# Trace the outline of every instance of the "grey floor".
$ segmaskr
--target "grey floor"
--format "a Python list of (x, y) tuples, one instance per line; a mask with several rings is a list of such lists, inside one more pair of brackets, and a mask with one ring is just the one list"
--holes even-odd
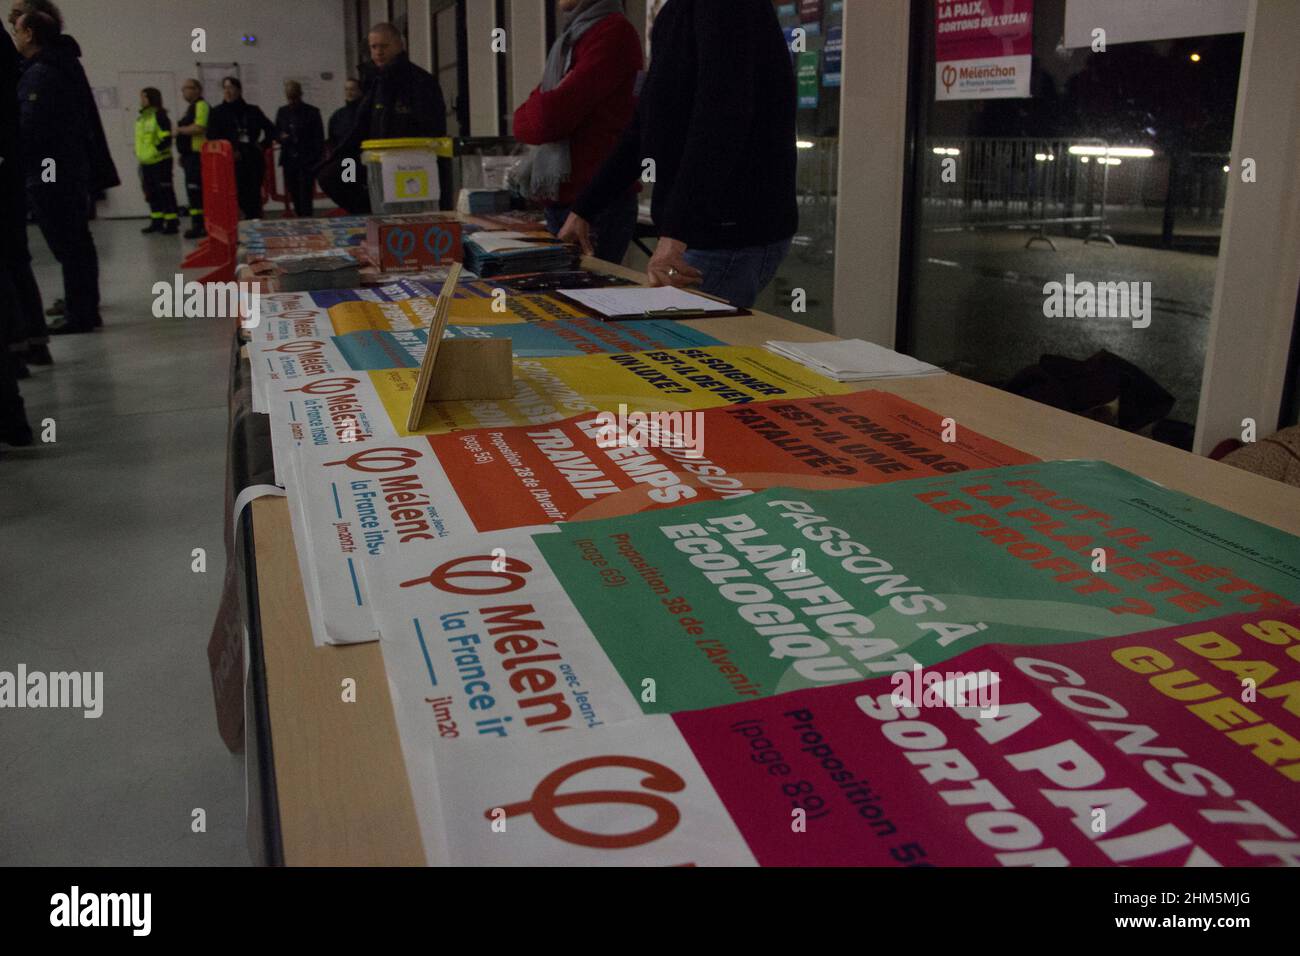
[[(57, 442), (26, 449), (0, 448), (0, 670), (103, 671), (104, 711), (96, 720), (68, 710), (0, 710), (0, 864), (71, 865), (246, 865), (244, 760), (228, 753), (217, 734), (205, 649), (220, 593), (224, 563), (222, 530), (229, 324), (218, 320), (153, 318), (151, 283), (174, 276), (183, 249), (179, 238), (139, 235), (140, 221), (98, 221), (92, 226), (100, 252), (105, 328), (96, 334), (53, 339), (54, 364), (20, 383), (32, 425), (54, 420)], [(60, 274), (37, 230), (30, 233), (38, 280), (48, 303), (61, 294)], [(206, 549), (206, 574), (190, 570), (194, 548)], [(206, 833), (191, 830), (196, 808), (206, 814)]]

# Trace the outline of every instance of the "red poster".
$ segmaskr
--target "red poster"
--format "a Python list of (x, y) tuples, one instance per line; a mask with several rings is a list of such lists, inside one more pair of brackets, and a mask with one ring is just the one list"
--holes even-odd
[(686, 413), (700, 449), (697, 458), (681, 447), (600, 447), (600, 420), (594, 414), (542, 425), (478, 430), (429, 437), (429, 441), (477, 529), (487, 531), (556, 521), (604, 518), (686, 503), (740, 497), (775, 486), (832, 489), (1035, 461), (1033, 457), (962, 427), (925, 408), (885, 392), (865, 391), (838, 396), (763, 402)]

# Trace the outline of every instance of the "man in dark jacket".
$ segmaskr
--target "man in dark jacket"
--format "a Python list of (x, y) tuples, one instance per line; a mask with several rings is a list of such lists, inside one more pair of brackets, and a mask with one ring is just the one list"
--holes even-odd
[(619, 145), (581, 197), (559, 235), (590, 250), (589, 223), (620, 197), (643, 172), (643, 160), (653, 159), (655, 173), (651, 213), (661, 236), (647, 269), (651, 284), (680, 286), (699, 282), (703, 290), (747, 309), (771, 278), (787, 252), (799, 221), (796, 194), (796, 94), (791, 58), (772, 3), (767, 0), (669, 0), (656, 18), (651, 36), (652, 56), (635, 117)]
[(331, 155), (335, 153), (345, 137), (352, 129), (356, 122), (363, 91), (360, 81), (354, 78), (348, 78), (345, 83), (345, 104), (333, 113), (329, 119), (327, 140)]
[(65, 314), (49, 326), (51, 334), (88, 333), (99, 325), (98, 256), (89, 227), (91, 160), (86, 148), (84, 103), (77, 89), (77, 61), (55, 42), (59, 34), (56, 21), (43, 13), (29, 13), (18, 19), (14, 35), (18, 51), (25, 60), (18, 93), (23, 169), (28, 199), (46, 241), (62, 268), (65, 297)]
[[(30, 257), (26, 255), (26, 231), (21, 162), (18, 155), (19, 138), (17, 101), (18, 55), (8, 35), (0, 36), (0, 351), (0, 389), (0, 444), (29, 445), (33, 439), (17, 384), (16, 371), (20, 366), (5, 353), (20, 337), (24, 338), (21, 301), (13, 279), (13, 264), (19, 260), (30, 275)], [(37, 315), (43, 323), (38, 296)], [(21, 254), (15, 246), (21, 236)]]
[(277, 135), (276, 129), (260, 108), (245, 101), (242, 95), (242, 83), (237, 77), (227, 76), (222, 80), (223, 102), (211, 110), (206, 136), (207, 140), (226, 140), (231, 142), (234, 155), (236, 186), (241, 217), (245, 219), (259, 219), (262, 215), (262, 186), (265, 176), (265, 149)]
[[(363, 140), (417, 137), (444, 137), (447, 129), (445, 100), (436, 78), (410, 61), (400, 31), (388, 22), (373, 26), (368, 35), (369, 49), (374, 68), (367, 82), (364, 96), (357, 112), (357, 121), (331, 157), (317, 172), (324, 192), (352, 214), (370, 212), (365, 172), (359, 160)], [(442, 186), (442, 209), (451, 208), (449, 160), (439, 160), (439, 176)], [(342, 177), (342, 162), (349, 157), (357, 162), (356, 183), (348, 183)]]
[(43, 13), (53, 19), (60, 33), (51, 43), (51, 48), (64, 54), (70, 63), (85, 122), (83, 129), (88, 139), (87, 145), (90, 171), (89, 186), (92, 197), (121, 184), (109, 147), (93, 91), (80, 61), (82, 54), (80, 46), (73, 37), (64, 33), (64, 21), (57, 5), (49, 0), (14, 0), (9, 17), (11, 27), (16, 24), (18, 17), (26, 13)]
[(301, 84), (290, 79), (284, 85), (287, 104), (277, 111), (276, 124), (281, 150), (279, 163), (283, 170), (285, 189), (296, 215), (309, 218), (313, 215), (314, 169), (321, 161), (324, 145), (323, 123), (319, 109), (303, 102)]
[(32, 270), (27, 231), (27, 208), (24, 172), (19, 152), (17, 85), (20, 59), (11, 39), (6, 35), (0, 42), (0, 150), (0, 259), (0, 281), (5, 284), (0, 303), (0, 364), (15, 379), (29, 374), (26, 365), (52, 365), (40, 291)]
[[(50, 0), (13, 0), (8, 19), (11, 28), (15, 26), (19, 17), (26, 13), (43, 13), (54, 21), (60, 33), (51, 43), (51, 48), (66, 55), (72, 67), (86, 121), (83, 127), (87, 137), (86, 147), (90, 164), (89, 186), (90, 196), (89, 219), (95, 219), (95, 201), (104, 198), (104, 192), (121, 184), (108, 144), (102, 121), (92, 89), (80, 61), (82, 51), (76, 40), (63, 32), (65, 24), (58, 6)], [(35, 287), (34, 277), (29, 284), (21, 277), (15, 277), (24, 312)], [(51, 362), (47, 349), (42, 345), (29, 351), (28, 361), (43, 364)], [(46, 314), (53, 316), (65, 314), (65, 302), (60, 297)], [(32, 341), (46, 342), (43, 319), (38, 330), (31, 333)]]

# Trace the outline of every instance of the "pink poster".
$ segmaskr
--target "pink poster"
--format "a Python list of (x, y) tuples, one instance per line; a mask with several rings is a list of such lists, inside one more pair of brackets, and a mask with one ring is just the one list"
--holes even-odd
[(1014, 98), (1029, 97), (1033, 41), (1033, 0), (940, 0), (936, 4), (936, 100)]
[(673, 718), (760, 865), (896, 865), (1270, 866), (1300, 864), (1300, 610), (1243, 615), (1128, 636), (1040, 647), (987, 645), (917, 673), (800, 691), (725, 707), (674, 714)]

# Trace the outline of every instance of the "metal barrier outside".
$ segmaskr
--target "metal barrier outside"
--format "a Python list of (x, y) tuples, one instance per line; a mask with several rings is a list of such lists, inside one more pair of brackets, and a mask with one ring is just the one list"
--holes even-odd
[(1097, 138), (1063, 139), (954, 137), (934, 137), (927, 140), (922, 164), (922, 198), (925, 220), (930, 230), (938, 232), (998, 228), (1035, 230), (1025, 247), (1041, 241), (1055, 250), (1056, 245), (1046, 232), (1049, 226), (1089, 226), (1084, 242), (1099, 240), (1115, 244), (1105, 227), (1107, 189), (1110, 165), (1107, 142)]

